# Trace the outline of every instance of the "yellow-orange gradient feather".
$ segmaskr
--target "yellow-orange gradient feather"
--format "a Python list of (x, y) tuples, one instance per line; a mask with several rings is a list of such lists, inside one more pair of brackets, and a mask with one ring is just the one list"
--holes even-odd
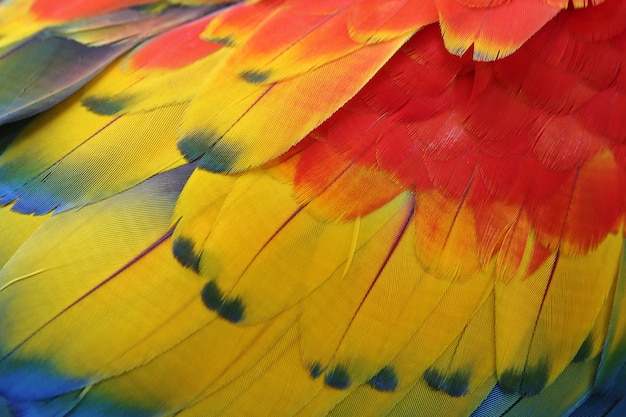
[(96, 1), (0, 0), (0, 235), (0, 414), (11, 416), (398, 416), (620, 416), (626, 413), (626, 258), (624, 248), (626, 201), (626, 0), (584, 1), (511, 0), (404, 0)]

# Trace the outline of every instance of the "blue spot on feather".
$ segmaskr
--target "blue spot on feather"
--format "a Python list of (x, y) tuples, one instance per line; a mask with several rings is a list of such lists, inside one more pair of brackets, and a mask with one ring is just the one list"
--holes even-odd
[(518, 393), (522, 378), (522, 372), (511, 370), (504, 370), (500, 375), (499, 380), (499, 384), (503, 391), (510, 394)]
[(202, 290), (201, 295), (203, 301), (206, 307), (213, 311), (217, 310), (220, 306), (222, 302), (222, 294), (215, 282), (211, 281), (206, 284)]
[(202, 132), (196, 132), (188, 135), (181, 139), (177, 144), (179, 150), (188, 161), (194, 161), (201, 157), (213, 144), (222, 137), (214, 131), (206, 131)]
[(184, 266), (197, 272), (199, 272), (200, 255), (194, 252), (194, 245), (192, 240), (187, 238), (179, 237), (175, 239), (172, 250), (174, 257)]
[(538, 394), (546, 387), (549, 373), (549, 362), (545, 359), (533, 366), (527, 365), (523, 372), (512, 370), (505, 370), (500, 376), (499, 382), (504, 391), (511, 393), (518, 393), (523, 396), (529, 396)]
[(72, 417), (97, 416), (129, 416), (137, 417), (154, 415), (156, 410), (141, 409), (136, 406), (129, 406), (111, 399), (106, 400), (83, 390), (78, 390), (49, 399), (24, 402), (16, 402), (11, 404), (11, 408), (14, 414), (25, 417), (62, 416), (72, 415)]
[(243, 319), (244, 311), (244, 307), (242, 301), (238, 298), (231, 300), (224, 300), (222, 304), (217, 311), (220, 316), (233, 323), (237, 323)]
[(309, 373), (311, 377), (315, 379), (319, 377), (323, 372), (323, 368), (319, 362), (314, 362), (309, 368)]
[(349, 374), (346, 368), (339, 365), (326, 373), (324, 382), (328, 386), (334, 388), (343, 390), (348, 388), (351, 384)]
[(234, 147), (221, 145), (220, 143), (217, 143), (206, 151), (204, 155), (200, 160), (198, 164), (199, 167), (212, 172), (222, 173), (231, 171), (235, 163), (239, 158), (242, 152)]
[(241, 155), (242, 151), (231, 144), (227, 146), (219, 142), (223, 136), (212, 129), (207, 131), (195, 132), (186, 136), (179, 141), (177, 145), (180, 151), (188, 161), (194, 161), (199, 159), (198, 163), (198, 167), (212, 172), (229, 172)]
[(520, 389), (520, 394), (523, 396), (529, 396), (539, 394), (547, 385), (549, 373), (549, 367), (548, 362), (544, 360), (533, 366), (527, 366), (524, 375)]
[(97, 114), (104, 115), (114, 115), (122, 111), (126, 106), (128, 102), (127, 98), (96, 97), (95, 97), (88, 97), (82, 100), (82, 104), (91, 111)]
[(575, 362), (583, 362), (587, 360), (590, 356), (592, 352), (593, 344), (593, 337), (590, 333), (581, 345), (578, 351), (573, 360)]
[(244, 71), (239, 75), (246, 81), (253, 84), (259, 84), (267, 81), (271, 75), (271, 71), (257, 71), (252, 70), (248, 71)]
[(396, 390), (398, 385), (398, 380), (395, 370), (390, 366), (386, 366), (379, 371), (375, 376), (370, 379), (369, 385), (376, 389), (380, 391), (387, 392), (392, 392)]
[(47, 361), (42, 359), (34, 360), (14, 359), (12, 355), (4, 358), (0, 365), (0, 393), (12, 403), (16, 401), (30, 401), (34, 399), (54, 397), (79, 389), (89, 385), (89, 380), (82, 378), (73, 378), (63, 375), (61, 370), (52, 365)]
[(210, 281), (203, 288), (201, 292), (201, 298), (207, 308), (214, 311), (222, 317), (231, 322), (236, 323), (242, 320), (244, 315), (244, 306), (242, 300), (239, 298), (229, 299), (224, 297), (220, 289), (214, 281)]
[(28, 185), (12, 187), (10, 183), (4, 184), (0, 188), (0, 194), (3, 194), (0, 198), (0, 205), (5, 205), (14, 201), (12, 208), (13, 211), (25, 214), (41, 215), (49, 213), (53, 211), (57, 213), (71, 209), (73, 205), (54, 191), (46, 188), (46, 186), (37, 181)]
[(441, 372), (433, 367), (431, 367), (424, 372), (424, 379), (431, 388), (443, 391), (452, 396), (457, 397), (465, 395), (468, 391), (470, 376), (470, 372), (467, 370), (459, 370), (447, 373)]

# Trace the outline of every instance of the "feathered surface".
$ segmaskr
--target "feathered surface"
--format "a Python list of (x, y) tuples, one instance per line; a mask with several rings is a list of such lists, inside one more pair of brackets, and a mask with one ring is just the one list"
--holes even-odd
[(468, 0), (262, 0), (241, 2), (198, 0), (2, 0), (0, 8), (0, 172), (0, 411), (9, 416), (585, 416), (617, 417), (626, 413), (626, 256), (623, 251), (626, 204), (626, 1)]

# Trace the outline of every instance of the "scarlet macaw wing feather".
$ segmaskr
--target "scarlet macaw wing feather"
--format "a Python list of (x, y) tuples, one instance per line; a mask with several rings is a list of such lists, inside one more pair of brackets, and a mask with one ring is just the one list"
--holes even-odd
[[(7, 129), (0, 159), (0, 191), (6, 208), (0, 211), (0, 230), (12, 235), (1, 251), (0, 392), (17, 414), (107, 415), (450, 416), (575, 415), (598, 409), (609, 416), (623, 409), (625, 392), (623, 241), (625, 165), (623, 142), (625, 1), (613, 0), (597, 5), (511, 1), (445, 0), (332, 1), (264, 0), (235, 5), (176, 28), (145, 43), (110, 66), (78, 92), (28, 125)], [(65, 27), (64, 36), (82, 43), (110, 35), (81, 21)], [(80, 18), (96, 13), (68, 2), (67, 9), (46, 6), (49, 13)], [(97, 2), (101, 12), (127, 7), (129, 2)]]
[[(19, 11), (7, 7), (3, 19), (10, 23), (0, 38), (0, 70), (4, 75), (0, 81), (0, 125), (36, 114), (63, 100), (83, 85), (120, 55), (147, 38), (208, 12), (210, 8), (192, 8), (172, 7), (156, 12), (149, 9), (120, 10), (106, 15), (75, 21), (67, 21), (81, 16), (65, 16), (41, 14), (42, 2), (35, 2), (30, 12), (43, 20), (21, 39), (11, 32), (13, 22), (20, 21)], [(61, 8), (51, 8), (49, 4), (45, 10), (58, 12)], [(48, 21), (53, 18), (64, 21)], [(119, 9), (123, 5), (115, 4)]]
[[(141, 182), (153, 175), (184, 164), (184, 159), (176, 152), (174, 127), (169, 123), (181, 113), (180, 106), (168, 106), (138, 115), (126, 115), (122, 117), (102, 116), (87, 111), (74, 97), (37, 120), (18, 137), (1, 157), (0, 177), (5, 178), (0, 192), (2, 203), (7, 203), (16, 200), (12, 210), (24, 213), (44, 214), (52, 211), (61, 212), (112, 196)], [(110, 139), (124, 136), (133, 139), (133, 146)], [(27, 158), (23, 148), (37, 153), (38, 158)], [(65, 122), (81, 118), (81, 124), (72, 126)], [(136, 163), (138, 171), (122, 169)], [(148, 155), (154, 156), (145, 162), (141, 157)], [(89, 167), (82, 164), (86, 160), (91, 160)], [(64, 114), (58, 118), (59, 111)]]
[[(29, 213), (46, 213), (53, 210), (60, 212), (108, 197), (133, 186), (155, 174), (185, 163), (176, 146), (176, 131), (189, 99), (182, 94), (165, 95), (163, 100), (136, 108), (126, 103), (130, 111), (115, 114), (121, 102), (94, 100), (92, 90), (98, 91), (103, 84), (126, 89), (147, 76), (142, 72), (123, 73), (114, 66), (95, 79), (91, 89), (78, 93), (48, 113), (40, 117), (14, 139), (11, 147), (1, 155), (0, 177), (4, 179), (0, 189), (0, 198), (4, 204), (16, 200), (13, 210)], [(177, 47), (189, 38), (188, 31), (196, 38), (195, 24), (167, 35), (163, 40), (172, 44), (173, 51), (170, 55), (181, 56)], [(213, 66), (215, 49), (210, 45), (191, 59), (191, 63), (200, 60), (192, 69), (198, 70), (198, 65)], [(165, 81), (176, 82), (187, 75), (184, 71), (182, 75), (152, 74), (156, 81), (146, 81), (148, 90)], [(135, 163), (139, 171), (120, 168)], [(38, 158), (29, 158), (25, 148), (37, 154)], [(130, 139), (122, 142), (114, 139), (125, 135)], [(72, 120), (82, 120), (79, 125)], [(153, 157), (142, 159), (150, 153)], [(202, 18), (198, 23), (207, 24)], [(128, 147), (130, 141), (136, 145)], [(141, 56), (141, 48), (136, 54)], [(190, 91), (193, 83), (188, 83)]]

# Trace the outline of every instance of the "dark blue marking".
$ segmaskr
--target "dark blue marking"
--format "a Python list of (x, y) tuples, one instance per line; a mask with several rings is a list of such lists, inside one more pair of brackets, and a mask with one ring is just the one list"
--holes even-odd
[(213, 311), (217, 310), (220, 306), (222, 302), (222, 295), (221, 291), (217, 285), (214, 281), (209, 281), (203, 288), (201, 292), (201, 296), (202, 300), (206, 307)]
[(387, 392), (392, 392), (396, 390), (398, 385), (398, 381), (397, 374), (391, 366), (386, 366), (379, 371), (375, 376), (370, 379), (369, 385), (376, 389), (380, 391)]
[(38, 176), (33, 179), (28, 175), (25, 179), (22, 174), (15, 172), (16, 167), (12, 166), (4, 166), (0, 168), (0, 178), (4, 178), (0, 185), (0, 205), (5, 205), (15, 202), (11, 210), (24, 214), (33, 214), (38, 215), (48, 213), (56, 209), (60, 205), (64, 206), (68, 205), (66, 201), (47, 187)]
[(53, 211), (58, 213), (69, 209), (74, 206), (64, 198), (50, 189), (45, 185), (37, 181), (31, 185), (27, 185), (23, 188), (7, 192), (0, 190), (3, 195), (2, 200), (0, 204), (6, 204), (15, 200), (12, 210), (24, 214), (43, 215)]
[(92, 112), (97, 114), (104, 115), (114, 115), (120, 112), (125, 108), (128, 103), (128, 98), (92, 97), (94, 96), (83, 99), (82, 104)]
[(604, 417), (622, 417), (626, 416), (626, 398), (620, 398), (614, 405), (607, 413)]
[(309, 373), (311, 377), (315, 379), (319, 377), (322, 374), (324, 370), (320, 363), (318, 362), (314, 362), (309, 368)]
[(575, 362), (583, 362), (587, 360), (590, 356), (592, 352), (593, 342), (593, 336), (590, 334), (584, 341), (580, 347), (578, 351), (573, 360)]
[(230, 172), (235, 163), (239, 158), (242, 152), (238, 149), (231, 147), (227, 147), (217, 143), (215, 145), (208, 149), (200, 160), (198, 164), (199, 167), (206, 170), (219, 173)]
[(545, 388), (548, 380), (549, 370), (549, 365), (548, 361), (544, 359), (534, 366), (527, 365), (523, 372), (508, 370), (504, 371), (500, 376), (499, 382), (501, 386), (506, 392), (513, 393), (518, 393), (522, 396), (529, 396), (538, 394)]
[[(620, 407), (620, 399), (604, 396), (598, 393), (595, 393), (585, 399), (585, 401), (578, 405), (576, 409), (571, 413), (569, 417), (603, 417), (611, 415), (614, 411)], [(622, 407), (626, 407), (626, 400), (622, 398)], [(615, 416), (623, 417), (625, 414), (615, 414)]]
[[(28, 417), (55, 416), (66, 416), (70, 410), (74, 408), (79, 400), (82, 390), (72, 391), (72, 392), (48, 399), (43, 400), (21, 401), (10, 403), (11, 415)], [(0, 411), (0, 415), (3, 415)]]
[(15, 359), (11, 356), (4, 358), (0, 364), (0, 393), (12, 403), (16, 401), (29, 401), (33, 399), (58, 396), (81, 388), (89, 384), (89, 380), (81, 378), (73, 378), (62, 375), (61, 370), (42, 359), (36, 360), (31, 360)]
[(195, 161), (199, 159), (198, 167), (213, 172), (229, 172), (232, 168), (234, 164), (241, 155), (242, 151), (232, 146), (224, 146), (218, 142), (223, 136), (212, 130), (195, 132), (184, 137), (177, 144), (179, 150), (188, 161)]
[(457, 397), (465, 395), (469, 390), (470, 371), (464, 370), (457, 370), (453, 372), (445, 373), (439, 371), (433, 367), (431, 367), (424, 372), (424, 379), (431, 388), (443, 391), (452, 396)]
[(327, 386), (334, 388), (343, 390), (348, 388), (351, 383), (348, 371), (345, 367), (338, 365), (334, 369), (327, 372), (324, 381)]
[(31, 120), (32, 122), (32, 118), (22, 120), (0, 126), (0, 156), (12, 142), (22, 131)]
[(219, 315), (230, 322), (237, 323), (243, 319), (245, 309), (242, 300), (239, 298), (229, 299), (225, 298), (217, 285), (214, 281), (209, 281), (203, 288), (201, 292), (201, 298), (206, 307), (214, 311)]
[(246, 81), (253, 84), (259, 84), (267, 81), (271, 75), (271, 71), (257, 71), (252, 70), (248, 71), (244, 71), (239, 75)]
[(197, 272), (199, 272), (200, 255), (194, 252), (194, 246), (193, 241), (187, 238), (179, 237), (174, 240), (173, 246), (173, 255), (179, 262), (182, 265)]
[(202, 132), (195, 132), (184, 137), (177, 143), (177, 147), (186, 159), (191, 162), (196, 160), (202, 156), (215, 142), (222, 137), (214, 131), (206, 131)]
[(217, 312), (221, 317), (233, 323), (239, 322), (243, 319), (244, 315), (244, 306), (242, 301), (239, 297), (234, 299), (230, 300), (225, 299), (222, 303)]
[[(13, 194), (7, 191), (6, 190), (6, 194), (1, 195), (0, 198), (0, 205), (3, 206), (9, 204), (15, 200), (15, 198)], [(2, 187), (0, 184), (0, 193), (2, 193)]]
[(440, 390), (445, 383), (445, 378), (444, 374), (431, 367), (425, 371), (423, 376), (428, 385), (432, 388), (436, 390)]
[(503, 371), (500, 375), (499, 380), (499, 384), (503, 391), (510, 394), (518, 394), (522, 379), (522, 372), (516, 371), (510, 369)]
[(549, 366), (547, 360), (543, 360), (535, 366), (526, 366), (526, 367), (520, 388), (520, 394), (523, 396), (529, 396), (538, 394), (546, 387), (549, 373)]

